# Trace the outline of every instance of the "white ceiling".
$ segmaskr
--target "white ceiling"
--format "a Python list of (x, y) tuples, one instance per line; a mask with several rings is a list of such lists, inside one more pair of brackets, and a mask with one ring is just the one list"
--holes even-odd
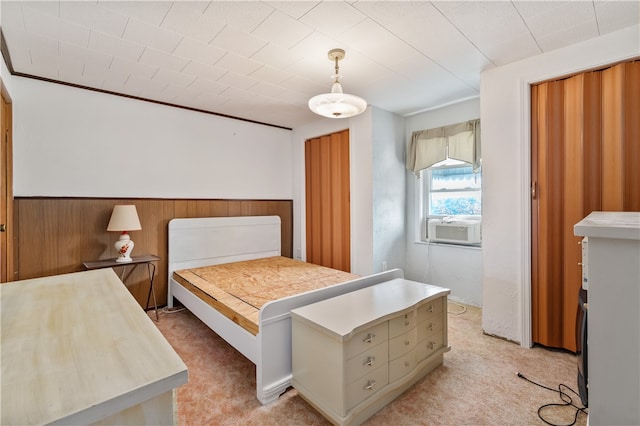
[(481, 71), (639, 24), (639, 1), (232, 1), (0, 1), (1, 26), (13, 72), (290, 128), (319, 119), (307, 109), (308, 98), (330, 90), (334, 65), (326, 55), (332, 47), (346, 50), (346, 58), (339, 62), (344, 92), (364, 97), (369, 104), (404, 116), (459, 100), (479, 96)]

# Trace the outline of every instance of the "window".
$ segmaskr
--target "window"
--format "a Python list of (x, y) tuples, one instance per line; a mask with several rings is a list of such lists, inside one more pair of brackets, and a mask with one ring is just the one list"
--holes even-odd
[[(421, 174), (420, 193), (422, 211), (421, 240), (436, 239), (435, 235), (429, 235), (428, 221), (447, 224), (464, 223), (464, 226), (472, 225), (480, 221), (482, 212), (482, 185), (481, 168), (474, 172), (473, 167), (467, 163), (451, 159), (447, 159), (423, 170)], [(479, 244), (478, 238), (467, 240), (461, 237), (460, 244)], [(430, 230), (434, 234), (435, 229), (433, 223)], [(454, 239), (446, 242), (455, 243)]]
[(479, 245), (481, 241), (481, 221), (482, 205), (480, 119), (475, 119), (465, 122), (413, 132), (410, 139), (406, 157), (406, 168), (420, 178), (417, 185), (417, 211), (419, 240), (469, 245)]

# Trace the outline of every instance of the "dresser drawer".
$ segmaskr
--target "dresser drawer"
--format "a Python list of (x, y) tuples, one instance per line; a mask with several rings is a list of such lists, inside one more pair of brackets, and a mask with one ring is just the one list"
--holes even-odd
[(416, 347), (417, 341), (417, 329), (414, 327), (413, 329), (407, 332), (402, 335), (389, 340), (389, 359), (393, 360), (405, 354), (411, 350)]
[(346, 400), (346, 411), (341, 415), (345, 415), (347, 411), (365, 399), (373, 395), (380, 389), (384, 388), (389, 382), (389, 378), (388, 374), (389, 370), (388, 365), (382, 365), (368, 374), (347, 385)]
[(416, 326), (417, 320), (416, 311), (412, 309), (412, 311), (391, 319), (389, 321), (389, 338), (393, 338), (402, 334)]
[(346, 342), (345, 352), (346, 360), (377, 345), (388, 340), (388, 322), (383, 322), (356, 334)]
[(441, 333), (443, 329), (443, 320), (442, 315), (437, 315), (429, 318), (425, 321), (421, 322), (417, 325), (418, 335), (418, 342), (425, 340), (429, 336), (434, 334)]
[(438, 333), (428, 337), (424, 340), (419, 342), (417, 346), (417, 354), (418, 362), (430, 356), (437, 350), (444, 346), (444, 340), (443, 333), (442, 331)]
[(388, 346), (385, 341), (359, 354), (346, 361), (346, 383), (350, 383), (374, 370), (380, 366), (388, 364)]
[(434, 316), (440, 316), (443, 311), (443, 306), (446, 299), (444, 297), (440, 297), (440, 298), (429, 301), (422, 305), (418, 309), (418, 322), (426, 321), (428, 318), (432, 318)]
[(389, 367), (389, 382), (392, 383), (397, 380), (404, 376), (413, 370), (417, 363), (417, 349), (415, 348), (404, 355), (390, 362)]

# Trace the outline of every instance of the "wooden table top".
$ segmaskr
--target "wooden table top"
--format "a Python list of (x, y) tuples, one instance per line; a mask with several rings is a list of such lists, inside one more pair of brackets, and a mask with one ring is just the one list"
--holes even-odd
[(83, 424), (91, 423), (173, 389), (187, 382), (187, 367), (110, 268), (95, 270), (13, 282), (0, 285), (0, 297), (2, 320), (1, 349), (1, 384), (2, 406), (0, 424), (41, 424), (59, 421), (66, 423)]

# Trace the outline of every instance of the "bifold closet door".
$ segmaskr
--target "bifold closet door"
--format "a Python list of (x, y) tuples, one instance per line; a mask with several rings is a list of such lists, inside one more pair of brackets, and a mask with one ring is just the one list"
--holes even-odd
[(307, 140), (305, 144), (305, 179), (306, 201), (306, 258), (308, 262), (344, 271), (350, 272), (350, 204), (349, 131), (345, 130), (340, 132)]
[(588, 72), (560, 80), (541, 83), (531, 87), (532, 115), (531, 146), (532, 202), (532, 335), (534, 343), (576, 351), (575, 324), (579, 292), (582, 280), (580, 238), (574, 236), (573, 225), (593, 211), (640, 211), (640, 121), (640, 61), (632, 61), (601, 70)]

